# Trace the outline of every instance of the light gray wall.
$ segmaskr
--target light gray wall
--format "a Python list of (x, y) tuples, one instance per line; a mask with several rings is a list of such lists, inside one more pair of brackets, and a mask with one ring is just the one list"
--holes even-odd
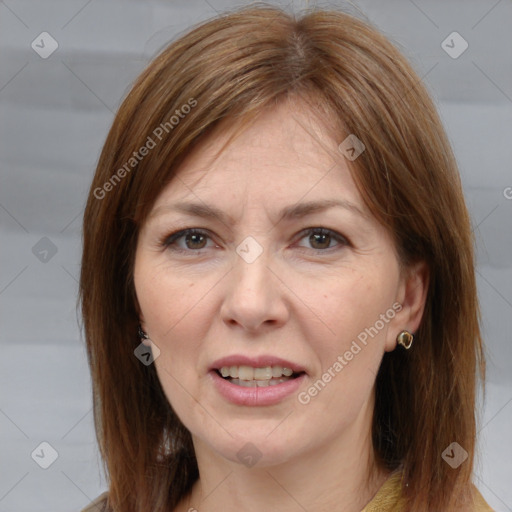
[[(97, 455), (92, 423), (89, 374), (75, 314), (75, 306), (80, 260), (80, 232), (83, 207), (99, 153), (116, 110), (129, 85), (162, 46), (190, 26), (242, 2), (214, 0), (167, 1), (103, 0), (0, 0), (0, 340), (0, 426), (3, 446), (0, 461), (0, 511), (68, 511), (82, 508), (105, 487)], [(475, 483), (495, 510), (511, 511), (512, 444), (509, 437), (512, 420), (512, 168), (512, 5), (510, 0), (386, 0), (364, 0), (355, 5), (407, 54), (436, 100), (458, 160), (477, 241), (478, 259), (477, 273), (488, 359), (488, 390), (479, 435), (480, 453)], [(468, 44), (467, 50), (455, 59), (444, 50), (441, 43), (456, 30)], [(51, 50), (51, 40), (40, 33), (49, 32), (59, 46), (48, 58), (43, 58), (31, 47), (32, 41), (40, 53)], [(46, 471), (35, 463), (51, 462), (51, 449), (39, 443), (48, 442), (59, 455)], [(463, 40), (447, 41), (452, 53), (460, 49)], [(324, 7), (344, 5), (340, 2), (317, 2)], [(297, 10), (307, 2), (290, 2)]]

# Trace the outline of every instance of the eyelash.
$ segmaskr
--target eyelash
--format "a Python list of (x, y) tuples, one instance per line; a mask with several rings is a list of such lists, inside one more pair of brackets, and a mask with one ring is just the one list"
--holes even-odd
[[(159, 242), (159, 244), (162, 248), (169, 249), (175, 252), (188, 253), (196, 253), (201, 254), (203, 249), (196, 250), (192, 249), (184, 249), (172, 246), (175, 242), (188, 235), (199, 235), (211, 239), (211, 238), (208, 232), (197, 228), (190, 228), (180, 230), (165, 236)], [(319, 227), (313, 227), (302, 230), (300, 233), (299, 241), (305, 237), (312, 234), (323, 235), (329, 235), (338, 242), (341, 247), (350, 245), (348, 239), (335, 231), (330, 229)], [(325, 249), (317, 249), (311, 248), (312, 251), (319, 252), (329, 252), (337, 247), (329, 247)]]

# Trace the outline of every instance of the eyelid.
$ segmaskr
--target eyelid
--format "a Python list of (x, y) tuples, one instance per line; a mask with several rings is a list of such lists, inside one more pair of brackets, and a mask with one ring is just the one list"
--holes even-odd
[[(347, 237), (336, 231), (332, 229), (327, 228), (320, 226), (312, 226), (302, 230), (297, 236), (297, 240), (301, 240), (303, 238), (307, 235), (317, 232), (320, 234), (329, 234), (333, 238), (338, 241), (339, 244), (345, 246), (350, 246), (351, 243)], [(310, 249), (319, 252), (327, 252), (332, 249), (335, 249), (335, 247), (331, 247), (323, 250), (315, 249)]]
[[(212, 236), (208, 230), (201, 228), (182, 228), (184, 229), (179, 229), (169, 234), (167, 234), (159, 240), (159, 245), (165, 248), (167, 248), (173, 243), (188, 235), (192, 234), (196, 234), (204, 236), (212, 240)], [(198, 252), (200, 251), (186, 250), (182, 250), (188, 252)], [(180, 248), (176, 248), (175, 250), (180, 251)]]

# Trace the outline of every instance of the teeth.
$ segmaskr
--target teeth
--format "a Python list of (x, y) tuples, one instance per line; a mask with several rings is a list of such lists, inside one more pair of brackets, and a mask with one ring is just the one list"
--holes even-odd
[(281, 377), (281, 376), (283, 373), (283, 368), (279, 366), (275, 366), (273, 367), (272, 368), (272, 376), (275, 377)]
[(249, 381), (254, 379), (254, 368), (247, 366), (239, 366), (238, 369), (238, 378), (241, 380)]
[(254, 379), (256, 380), (260, 380), (262, 381), (271, 379), (273, 375), (271, 366), (266, 366), (268, 367), (254, 369)]
[(282, 377), (291, 377), (293, 373), (292, 369), (279, 366), (269, 366), (258, 368), (243, 365), (241, 366), (222, 367), (220, 370), (222, 377), (227, 378), (237, 379), (248, 382), (255, 381), (270, 382), (275, 379), (278, 379)]
[(289, 377), (278, 378), (274, 378), (267, 380), (250, 380), (230, 379), (230, 383), (238, 385), (242, 387), (264, 387), (276, 385), (290, 380)]

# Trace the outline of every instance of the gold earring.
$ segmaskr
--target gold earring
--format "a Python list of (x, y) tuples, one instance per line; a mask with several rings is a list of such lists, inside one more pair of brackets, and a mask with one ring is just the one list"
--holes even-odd
[(144, 331), (143, 330), (140, 324), (138, 326), (138, 336), (142, 343), (145, 340), (149, 339), (149, 338), (148, 334)]
[(403, 330), (398, 334), (396, 339), (397, 339), (398, 344), (402, 345), (405, 349), (409, 350), (411, 346), (414, 338), (413, 334), (406, 330)]

